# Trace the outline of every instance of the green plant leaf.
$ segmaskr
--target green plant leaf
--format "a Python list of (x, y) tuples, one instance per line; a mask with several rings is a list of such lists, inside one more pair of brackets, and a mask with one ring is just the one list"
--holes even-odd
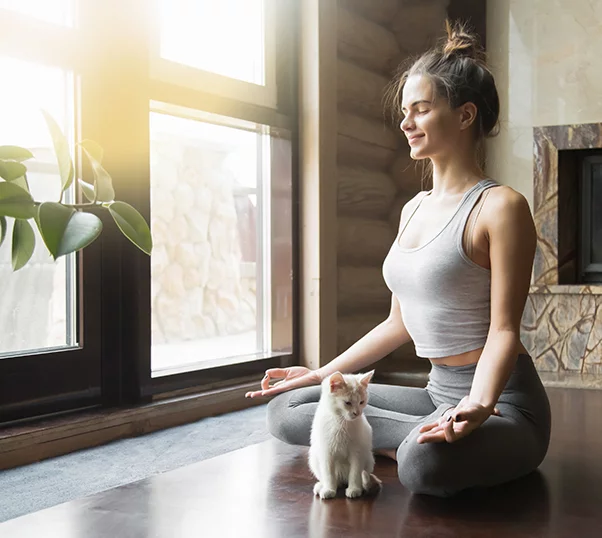
[(20, 187), (24, 190), (28, 192), (30, 192), (29, 183), (28, 183), (26, 175), (24, 175), (10, 182), (14, 185), (16, 185)]
[(33, 254), (35, 246), (35, 237), (33, 229), (27, 220), (17, 219), (14, 221), (12, 244), (12, 261), (13, 271), (17, 271), (27, 264)]
[(62, 191), (64, 191), (72, 184), (74, 176), (74, 169), (71, 157), (68, 143), (63, 133), (58, 125), (51, 115), (43, 109), (42, 111), (52, 138), (58, 163), (62, 186)]
[(90, 161), (94, 174), (96, 199), (101, 202), (112, 202), (116, 196), (113, 188), (111, 176), (108, 173), (96, 159), (85, 147), (82, 148)]
[(96, 215), (89, 213), (84, 213), (55, 202), (47, 202), (40, 205), (37, 222), (44, 241), (48, 249), (55, 260), (59, 257), (83, 249), (94, 241), (100, 234), (102, 230), (102, 223)]
[(0, 220), (0, 246), (2, 245), (5, 239), (6, 234), (7, 230), (7, 221), (5, 217), (1, 215)]
[(101, 163), (103, 159), (104, 154), (104, 150), (99, 144), (94, 141), (89, 139), (85, 139), (77, 144), (83, 149), (99, 163)]
[(26, 173), (27, 169), (24, 165), (18, 162), (12, 161), (8, 161), (0, 160), (0, 176), (7, 181), (12, 181), (22, 176)]
[(87, 199), (90, 202), (94, 201), (95, 192), (94, 187), (94, 186), (88, 183), (83, 181), (82, 179), (78, 179), (78, 182), (81, 188), (84, 195)]
[(23, 219), (28, 219), (36, 216), (36, 206), (30, 193), (14, 183), (4, 182), (0, 182), (0, 216), (6, 216)]
[(108, 208), (117, 225), (125, 236), (131, 241), (140, 249), (150, 256), (152, 249), (152, 238), (149, 227), (145, 220), (139, 212), (130, 205), (124, 202), (117, 201), (108, 205)]
[(20, 162), (30, 159), (34, 157), (32, 153), (27, 149), (17, 146), (5, 146), (0, 146), (0, 160), (10, 160)]

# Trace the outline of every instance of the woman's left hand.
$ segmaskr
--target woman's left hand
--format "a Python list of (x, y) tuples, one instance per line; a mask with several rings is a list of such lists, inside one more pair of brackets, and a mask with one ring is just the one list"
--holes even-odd
[(452, 443), (468, 435), (482, 424), (493, 414), (500, 415), (499, 410), (496, 408), (492, 411), (484, 406), (475, 402), (471, 402), (468, 396), (465, 396), (456, 407), (449, 410), (436, 422), (424, 425), (419, 430), (421, 434), (416, 441), (419, 443), (426, 443), (433, 442), (437, 443), (444, 442)]

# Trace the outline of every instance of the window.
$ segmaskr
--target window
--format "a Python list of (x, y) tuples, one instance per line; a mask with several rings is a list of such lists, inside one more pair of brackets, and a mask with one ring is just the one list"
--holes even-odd
[[(204, 368), (270, 356), (272, 352), (272, 293), (271, 268), (274, 248), (272, 234), (271, 135), (268, 126), (178, 108), (179, 116), (151, 111), (151, 200), (152, 230), (156, 249), (152, 261), (152, 368), (154, 376), (182, 367)], [(278, 291), (292, 297), (292, 283), (289, 278), (288, 289)], [(290, 246), (292, 235), (290, 226), (283, 238)], [(170, 108), (155, 102), (155, 108)]]
[[(9, 219), (6, 243), (0, 251), (0, 295), (3, 299), (0, 311), (0, 356), (47, 348), (57, 348), (76, 345), (75, 279), (75, 256), (71, 255), (54, 263), (45, 247), (36, 226), (33, 226), (36, 244), (32, 260), (17, 273), (12, 270), (10, 246), (12, 234), (12, 219)], [(52, 114), (68, 137), (72, 139), (74, 120), (74, 91), (72, 74), (61, 69), (5, 57), (0, 59), (0, 70), (11, 83), (0, 85), (0, 145), (18, 145), (31, 149), (36, 159), (27, 162), (28, 172), (27, 181), (34, 198), (39, 201), (59, 200), (60, 194), (60, 179), (50, 137), (40, 109), (44, 109)], [(74, 193), (71, 189), (66, 196), (73, 198)]]
[[(6, 242), (0, 249), (0, 422), (83, 407), (139, 403), (169, 391), (229, 384), (272, 367), (294, 364), (295, 316), (295, 185), (293, 171), (296, 119), (293, 50), (296, 20), (293, 0), (127, 0), (0, 0), (0, 68), (7, 83), (0, 86), (0, 143), (30, 147), (36, 158), (28, 162), (28, 181), (38, 200), (58, 198), (57, 166), (40, 108), (48, 110), (63, 128), (73, 149), (78, 177), (90, 182), (91, 172), (76, 150), (76, 141), (91, 138), (104, 149), (103, 165), (112, 177), (117, 199), (134, 205), (150, 223), (154, 241), (152, 258), (135, 248), (107, 217), (100, 238), (79, 254), (53, 262), (40, 241), (32, 263), (13, 274)], [(74, 187), (67, 200), (82, 201), (82, 193)]]
[(273, 0), (171, 0), (159, 0), (160, 10), (158, 19), (159, 35), (154, 37), (151, 64), (154, 78), (165, 82), (225, 97), (276, 108), (276, 83)]
[(167, 60), (231, 78), (259, 85), (265, 85), (265, 0), (222, 0), (218, 2), (210, 0), (161, 0), (160, 17), (161, 22), (160, 45), (160, 56)]
[(75, 4), (76, 0), (0, 0), (0, 9), (10, 10), (18, 13), (24, 15), (47, 22), (60, 25), (73, 26), (75, 18)]

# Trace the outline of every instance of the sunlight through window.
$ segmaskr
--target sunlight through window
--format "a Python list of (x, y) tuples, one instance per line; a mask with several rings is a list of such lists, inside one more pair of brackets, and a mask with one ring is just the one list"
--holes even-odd
[[(36, 239), (36, 246), (30, 262), (18, 272), (13, 272), (11, 265), (11, 247), (12, 219), (10, 219), (6, 240), (0, 249), (0, 296), (4, 304), (0, 312), (0, 356), (17, 352), (75, 345), (75, 260), (72, 255), (53, 261), (43, 243), (36, 226), (33, 227)], [(59, 68), (50, 67), (8, 58), (0, 58), (0, 70), (11, 83), (0, 85), (0, 145), (19, 145), (31, 150), (36, 158), (27, 162), (27, 181), (34, 198), (39, 201), (58, 201), (61, 189), (57, 163), (50, 136), (40, 109), (45, 109), (53, 116), (70, 140), (73, 136), (74, 95), (72, 74)], [(71, 188), (67, 194), (67, 200), (74, 194)]]
[(265, 0), (160, 0), (160, 17), (161, 23), (160, 46), (160, 55), (164, 59), (239, 80), (261, 85), (265, 85), (265, 35), (264, 31), (265, 9)]
[(0, 8), (13, 11), (42, 20), (46, 22), (68, 26), (74, 26), (74, 13), (76, 0), (0, 0)]

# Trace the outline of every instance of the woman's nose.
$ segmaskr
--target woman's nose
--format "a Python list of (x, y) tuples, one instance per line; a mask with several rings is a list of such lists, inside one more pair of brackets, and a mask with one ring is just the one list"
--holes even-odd
[(400, 129), (404, 132), (411, 130), (413, 125), (408, 115), (401, 121), (400, 125)]

